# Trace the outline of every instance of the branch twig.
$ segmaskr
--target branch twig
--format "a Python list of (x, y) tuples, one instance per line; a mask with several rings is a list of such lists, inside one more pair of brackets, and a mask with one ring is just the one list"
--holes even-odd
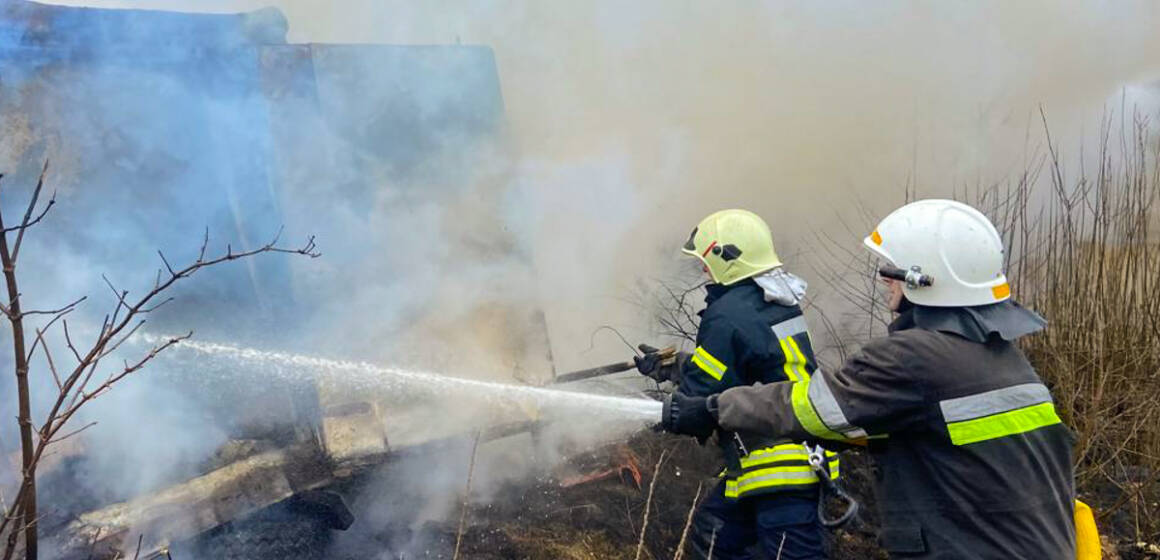
[(10, 231), (18, 231), (11, 257), (11, 262), (16, 263), (21, 246), (24, 234), (27, 229), (41, 220), (55, 203), (56, 193), (55, 191), (41, 213), (34, 219), (30, 219), (34, 211), (41, 191), (43, 186), (44, 180), (48, 167), (48, 160), (45, 160), (41, 173), (29, 204), (20, 226), (8, 229), (3, 229), (0, 234), (6, 235)]
[(471, 489), (475, 465), (476, 454), (482, 431), (477, 429), (474, 437), (467, 478), (464, 497), (462, 507), (457, 533), (453, 560), (458, 560), (465, 526), (466, 518), (469, 506)]
[(642, 525), (634, 560), (640, 560), (644, 548), (645, 538), (647, 531), (650, 511), (656, 483), (659, 476), (659, 472), (668, 450), (663, 450), (659, 456), (654, 468), (653, 478), (650, 482), (649, 489), (643, 514)]
[(686, 520), (677, 549), (674, 560), (681, 560), (684, 555), (684, 549), (690, 530), (698, 502), (699, 502), (703, 484), (703, 482), (698, 485), (697, 490), (690, 506)]

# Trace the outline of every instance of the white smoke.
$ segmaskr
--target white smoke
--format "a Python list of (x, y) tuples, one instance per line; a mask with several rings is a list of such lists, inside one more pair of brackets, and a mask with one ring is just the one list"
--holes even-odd
[[(543, 309), (557, 371), (625, 359), (627, 350), (616, 338), (600, 336), (589, 350), (590, 335), (599, 325), (614, 324), (636, 343), (652, 334), (649, 318), (625, 300), (640, 281), (668, 277), (680, 258), (675, 250), (701, 216), (725, 207), (747, 207), (766, 217), (789, 267), (809, 279), (810, 242), (820, 233), (858, 243), (841, 223), (859, 209), (881, 215), (904, 200), (903, 185), (912, 184), (922, 196), (944, 195), (964, 186), (1000, 181), (1022, 172), (1027, 155), (1043, 145), (1037, 124), (1042, 106), (1060, 143), (1075, 150), (1123, 93), (1147, 115), (1160, 110), (1155, 83), (1160, 77), (1160, 10), (1152, 2), (984, 2), (934, 5), (920, 2), (832, 3), (663, 1), (566, 3), (487, 1), (468, 3), (359, 0), (284, 0), (271, 2), (287, 15), (290, 42), (489, 46), (495, 54), (506, 120), (497, 146), (473, 146), (467, 155), (433, 152), (410, 177), (352, 201), (330, 188), (361, 180), (352, 170), (361, 157), (333, 137), (302, 137), (302, 147), (329, 146), (294, 163), (301, 173), (279, 207), (289, 232), (319, 234), (323, 260), (285, 263), (290, 283), (268, 284), (276, 271), (235, 268), (187, 293), (195, 301), (158, 320), (166, 327), (193, 327), (260, 346), (292, 339), (297, 351), (495, 379), (513, 377), (503, 326), (528, 322), (509, 320), (506, 305)], [(47, 255), (31, 297), (47, 298), (100, 291), (100, 271), (136, 271), (148, 283), (155, 249), (194, 251), (202, 226), (254, 236), (276, 229), (263, 207), (243, 202), (228, 220), (218, 206), (173, 186), (198, 184), (197, 151), (208, 144), (224, 151), (255, 140), (243, 131), (264, 129), (265, 123), (229, 124), (229, 116), (210, 114), (222, 124), (214, 141), (195, 138), (146, 160), (110, 161), (157, 180), (156, 200), (109, 192), (91, 195), (95, 208), (132, 209), (133, 228), (103, 210), (95, 221), (61, 212), (69, 235), (57, 242), (46, 228), (26, 251)], [(203, 401), (169, 409), (160, 421), (142, 424), (135, 413), (177, 398), (171, 389), (144, 378), (133, 380), (93, 411), (100, 447), (123, 459), (101, 470), (124, 495), (154, 487), (226, 436)], [(149, 129), (152, 114), (173, 109), (150, 105), (148, 92), (178, 85), (147, 81), (125, 69), (124, 88), (111, 88), (102, 115), (135, 132), (112, 135), (102, 119), (69, 114), (76, 138), (50, 139), (42, 154), (62, 142), (108, 147), (170, 143), (173, 131)], [(94, 0), (72, 5), (230, 12), (260, 8), (270, 1)], [(219, 308), (201, 314), (197, 301), (237, 298), (237, 286), (256, 283), (270, 313), (260, 318), (239, 317)], [(440, 473), (424, 519), (448, 513), (467, 463), (458, 459)], [(175, 461), (148, 462), (159, 451), (139, 441), (176, 441)], [(262, 188), (242, 177), (210, 177), (214, 185), (239, 185), (242, 200)], [(75, 193), (100, 180), (61, 173), (50, 176)], [(382, 476), (407, 478), (430, 468), (423, 462)], [(387, 72), (375, 83), (373, 67), (364, 72), (375, 89), (393, 87)], [(181, 215), (149, 216), (148, 207), (185, 208)], [(449, 88), (428, 84), (430, 99), (446, 95)], [(398, 519), (370, 507), (368, 519)], [(480, 469), (502, 479), (504, 467)], [(141, 231), (160, 232), (142, 244)], [(252, 221), (239, 228), (236, 215)]]

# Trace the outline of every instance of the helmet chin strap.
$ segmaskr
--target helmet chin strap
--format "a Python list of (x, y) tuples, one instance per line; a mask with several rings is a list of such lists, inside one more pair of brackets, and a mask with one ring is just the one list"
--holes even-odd
[(903, 294), (900, 299), (895, 313), (901, 314), (910, 311), (915, 307), (913, 303)]

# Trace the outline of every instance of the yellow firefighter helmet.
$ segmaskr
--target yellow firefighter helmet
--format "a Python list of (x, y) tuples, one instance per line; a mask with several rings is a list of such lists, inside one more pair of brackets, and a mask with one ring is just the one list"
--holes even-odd
[(701, 260), (716, 283), (727, 285), (752, 277), (782, 265), (776, 253), (769, 227), (761, 217), (749, 211), (738, 209), (730, 209), (716, 212), (703, 219), (692, 232), (682, 251)]

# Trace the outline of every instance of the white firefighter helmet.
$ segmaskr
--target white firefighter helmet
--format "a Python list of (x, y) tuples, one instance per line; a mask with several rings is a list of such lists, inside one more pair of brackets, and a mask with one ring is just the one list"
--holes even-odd
[(933, 199), (913, 202), (890, 213), (864, 241), (864, 245), (873, 253), (909, 275), (903, 293), (913, 304), (942, 307), (977, 306), (1000, 302), (1010, 298), (1010, 288), (1003, 271), (1004, 253), (1002, 238), (992, 223), (982, 213), (968, 205), (956, 201)]
[(716, 283), (729, 285), (754, 276), (782, 265), (776, 253), (769, 227), (763, 219), (748, 210), (730, 209), (716, 212), (703, 219), (692, 232), (682, 251), (701, 260)]

